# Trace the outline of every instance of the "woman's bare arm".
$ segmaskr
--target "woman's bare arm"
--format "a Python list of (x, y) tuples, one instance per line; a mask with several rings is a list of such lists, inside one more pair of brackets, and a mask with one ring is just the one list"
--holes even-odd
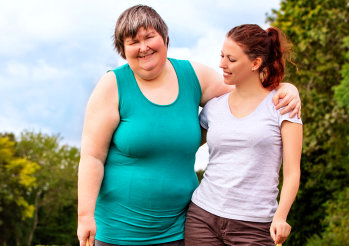
[(96, 226), (94, 216), (95, 206), (100, 187), (104, 174), (104, 162), (107, 155), (110, 142), (113, 134), (119, 123), (120, 118), (118, 108), (118, 95), (116, 79), (114, 73), (109, 72), (101, 78), (93, 92), (86, 107), (85, 118), (82, 136), (81, 147), (81, 154), (79, 166), (78, 181), (78, 229), (77, 234), (80, 242), (80, 246), (85, 246), (88, 239), (90, 245), (94, 245), (93, 243), (96, 232)]
[(283, 184), (281, 192), (279, 205), (277, 210), (274, 216), (273, 221), (270, 228), (270, 233), (276, 244), (284, 242), (287, 238), (290, 232), (291, 228), (289, 224), (286, 221), (289, 211), (298, 191), (300, 179), (300, 163), (302, 148), (302, 124), (293, 123), (288, 121), (284, 121), (281, 127), (281, 131), (283, 146)]

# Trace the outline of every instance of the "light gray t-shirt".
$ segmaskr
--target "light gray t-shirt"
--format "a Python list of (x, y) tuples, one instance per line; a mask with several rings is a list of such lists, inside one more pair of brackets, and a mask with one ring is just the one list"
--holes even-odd
[(231, 219), (256, 222), (271, 222), (278, 205), (277, 202), (279, 175), (282, 157), (281, 123), (285, 120), (302, 124), (301, 120), (296, 117), (289, 118), (289, 114), (281, 115), (280, 110), (276, 110), (272, 100), (275, 90), (270, 92), (252, 113), (242, 118), (237, 118), (232, 115), (228, 103), (229, 93), (209, 101), (200, 113), (200, 125), (208, 130), (207, 137), (207, 142), (209, 149), (209, 162), (203, 179), (193, 195), (192, 200), (195, 204), (207, 211), (218, 216)]

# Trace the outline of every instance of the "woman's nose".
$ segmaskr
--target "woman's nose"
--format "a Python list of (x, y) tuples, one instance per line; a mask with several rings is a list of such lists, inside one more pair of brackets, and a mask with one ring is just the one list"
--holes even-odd
[(223, 58), (220, 60), (220, 62), (219, 67), (222, 68), (226, 68), (226, 64)]
[(143, 52), (147, 50), (148, 49), (148, 45), (147, 45), (146, 41), (142, 41), (141, 43), (140, 41), (140, 51)]

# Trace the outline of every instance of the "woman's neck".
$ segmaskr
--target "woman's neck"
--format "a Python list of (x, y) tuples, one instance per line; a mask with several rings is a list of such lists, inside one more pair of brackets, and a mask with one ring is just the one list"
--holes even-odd
[(237, 84), (236, 85), (236, 89), (231, 93), (234, 93), (234, 96), (245, 99), (251, 98), (258, 98), (263, 97), (271, 91), (266, 88), (264, 88), (258, 76), (254, 76), (249, 79)]
[(136, 74), (135, 73), (135, 77), (138, 83), (145, 84), (147, 84), (151, 86), (156, 86), (159, 82), (160, 84), (167, 78), (165, 77), (169, 75), (169, 71), (171, 71), (171, 66), (172, 66), (169, 60), (166, 60), (166, 61), (159, 72), (156, 74), (152, 74), (152, 76), (147, 77), (143, 77)]
[(246, 80), (236, 85), (236, 89), (231, 92), (228, 99), (230, 111), (234, 116), (238, 118), (242, 118), (247, 116), (253, 112), (269, 93), (270, 91), (262, 86), (262, 84), (259, 79), (260, 78), (255, 77), (254, 79)]

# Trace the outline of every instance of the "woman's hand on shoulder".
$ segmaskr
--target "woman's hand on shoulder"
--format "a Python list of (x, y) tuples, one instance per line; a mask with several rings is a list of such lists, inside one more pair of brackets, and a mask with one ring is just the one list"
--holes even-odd
[(199, 63), (193, 62), (191, 62), (200, 84), (202, 92), (202, 98), (201, 96), (200, 106), (204, 106), (209, 100), (215, 97), (217, 97), (229, 92), (234, 88), (223, 83), (223, 76), (213, 69), (205, 65)]
[[(281, 110), (281, 114), (283, 114), (293, 111), (290, 115), (291, 119), (296, 113), (298, 118), (300, 118), (301, 114), (301, 102), (298, 90), (295, 86), (289, 83), (280, 83), (280, 85), (276, 88), (276, 92), (273, 98), (274, 105), (276, 106), (276, 109), (281, 109), (279, 108), (285, 107)], [(282, 99), (282, 101), (278, 100)]]

